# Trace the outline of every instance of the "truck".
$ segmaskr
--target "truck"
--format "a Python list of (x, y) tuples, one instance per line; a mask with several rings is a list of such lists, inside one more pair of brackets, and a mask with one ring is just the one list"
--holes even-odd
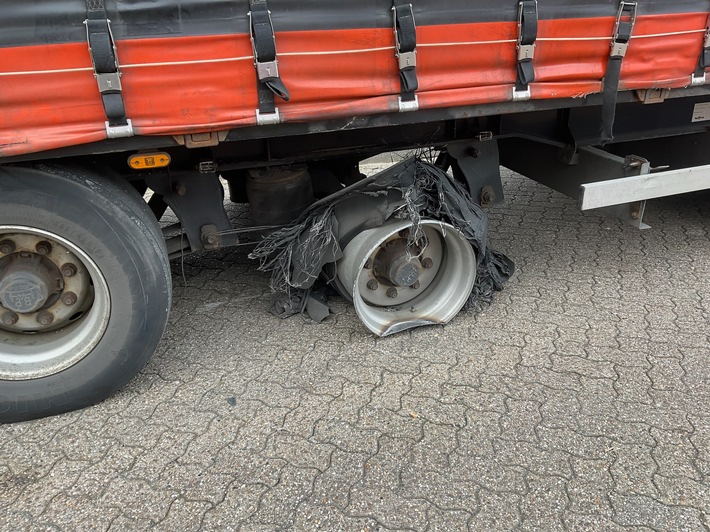
[[(450, 320), (464, 305), (491, 297), (512, 273), (512, 262), (488, 246), (485, 207), (504, 200), (499, 170), (502, 165), (578, 200), (582, 211), (599, 210), (643, 230), (646, 200), (710, 188), (710, 94), (707, 69), (710, 65), (709, 0), (364, 0), (349, 3), (318, 0), (6, 0), (0, 20), (0, 423), (8, 423), (57, 414), (96, 404), (122, 387), (142, 369), (164, 333), (171, 305), (171, 259), (254, 241), (253, 257), (272, 274), (272, 287), (285, 293), (281, 311), (323, 316), (323, 301), (315, 288), (325, 282), (351, 301), (364, 326), (378, 336)], [(362, 160), (393, 150), (413, 150), (419, 154), (371, 177), (359, 172)], [(251, 205), (252, 224), (235, 227), (225, 211), (225, 200)], [(164, 222), (170, 208), (178, 223)]]

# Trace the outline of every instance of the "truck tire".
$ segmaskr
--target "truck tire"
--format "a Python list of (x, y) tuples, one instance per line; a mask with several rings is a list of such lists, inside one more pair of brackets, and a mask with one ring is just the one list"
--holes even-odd
[(0, 167), (0, 423), (16, 422), (75, 410), (100, 402), (121, 388), (145, 366), (164, 332), (171, 304), (171, 277), (165, 244), (159, 225), (139, 194), (126, 183), (77, 168), (43, 167)]

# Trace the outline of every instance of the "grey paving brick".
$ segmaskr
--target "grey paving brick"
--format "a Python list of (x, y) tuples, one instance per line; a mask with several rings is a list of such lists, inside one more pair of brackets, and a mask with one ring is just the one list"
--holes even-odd
[(501, 438), (518, 441), (537, 442), (537, 437), (535, 430), (543, 418), (540, 409), (540, 404), (533, 401), (523, 401), (512, 399), (506, 400), (507, 411), (501, 418)]
[(207, 510), (203, 515), (202, 526), (204, 530), (215, 531), (234, 531), (239, 529), (241, 524), (258, 510), (262, 496), (269, 491), (269, 487), (259, 483), (249, 484), (234, 483), (229, 487), (224, 498), (212, 508)]
[(565, 530), (564, 519), (564, 513), (569, 501), (565, 488), (566, 484), (564, 479), (557, 477), (529, 475), (526, 480), (530, 489), (522, 499), (519, 506), (522, 521), (520, 529), (534, 531), (539, 530), (540, 523), (544, 522), (546, 530), (552, 531), (556, 530), (561, 531)]
[(654, 499), (658, 498), (658, 490), (652, 479), (657, 470), (657, 465), (652, 456), (651, 449), (641, 445), (630, 445), (614, 444), (610, 451), (615, 460), (609, 469), (614, 480), (615, 491), (624, 495), (642, 495)]
[(426, 526), (426, 518), (427, 502), (405, 498), (402, 493), (399, 474), (399, 462), (392, 458), (405, 454), (410, 444), (405, 440), (397, 440), (383, 435), (379, 442), (377, 454), (368, 460), (363, 467), (363, 478), (352, 486), (349, 504), (345, 511), (346, 515), (357, 517), (377, 517), (377, 521), (390, 528), (411, 528), (417, 530), (423, 530)]
[(658, 466), (658, 474), (668, 477), (684, 477), (695, 480), (703, 480), (703, 476), (698, 470), (695, 464), (695, 460), (699, 453), (690, 441), (690, 434), (679, 431), (670, 431), (651, 429), (651, 434), (656, 441), (652, 454), (655, 461)]
[(574, 478), (567, 484), (566, 489), (570, 501), (568, 509), (573, 514), (611, 517), (612, 511), (608, 497), (614, 486), (614, 480), (611, 474), (610, 469), (614, 459), (610, 456), (608, 458), (602, 459), (571, 458), (571, 463), (574, 473)]
[(273, 525), (279, 529), (292, 529), (295, 523), (296, 515), (296, 510), (299, 504), (308, 499), (313, 490), (313, 480), (317, 474), (317, 470), (300, 468), (288, 464), (283, 469), (278, 483), (265, 492), (261, 498), (258, 509), (246, 521), (246, 528), (250, 527), (251, 523)]
[[(164, 338), (145, 370), (116, 396), (88, 410), (0, 428), (0, 530), (143, 530), (272, 531), (489, 530), (644, 531), (710, 529), (710, 415), (710, 220), (707, 215), (708, 192), (654, 201), (646, 206), (651, 231), (639, 232), (594, 214), (581, 215), (572, 201), (504, 170), (507, 204), (490, 209), (491, 243), (516, 261), (517, 273), (490, 305), (462, 313), (449, 325), (416, 330), (381, 339), (366, 332), (348, 302), (332, 298), (333, 315), (320, 325), (296, 317), (282, 321), (269, 314), (269, 279), (247, 259), (248, 247), (195, 255), (174, 264), (174, 309)], [(240, 224), (249, 217), (248, 209), (228, 204), (229, 215)]]
[(481, 490), (478, 496), (481, 508), (468, 522), (469, 529), (474, 530), (511, 530), (521, 525), (521, 516), (519, 508), (520, 500), (520, 496), (516, 495), (496, 493), (485, 490)]
[(654, 529), (673, 531), (702, 531), (706, 530), (701, 521), (701, 514), (697, 509), (689, 507), (665, 505), (649, 497), (639, 495), (625, 496), (612, 493), (610, 497), (615, 511), (614, 521), (624, 526), (647, 526)]
[(202, 529), (204, 515), (211, 507), (210, 503), (202, 502), (194, 502), (188, 501), (178, 498), (172, 504), (168, 511), (166, 518), (159, 522), (154, 528), (154, 530), (167, 532), (182, 531), (186, 532), (197, 531)]
[(604, 516), (579, 514), (571, 513), (567, 512), (564, 517), (564, 523), (567, 529), (571, 531), (578, 532), (593, 530), (596, 532), (627, 532), (632, 529), (635, 532), (654, 532), (652, 528), (640, 526), (629, 527), (620, 525), (616, 523), (609, 518)]

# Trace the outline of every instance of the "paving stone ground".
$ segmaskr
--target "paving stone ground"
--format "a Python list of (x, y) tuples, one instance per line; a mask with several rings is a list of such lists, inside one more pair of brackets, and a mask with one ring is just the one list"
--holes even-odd
[(570, 200), (516, 175), (505, 175), (506, 204), (490, 210), (492, 244), (515, 260), (517, 273), (490, 306), (477, 313), (462, 313), (450, 325), (416, 330), (383, 339), (375, 338), (358, 322), (354, 310), (340, 299), (332, 301), (334, 316), (320, 326), (296, 317), (282, 321), (269, 314), (269, 279), (247, 259), (248, 248), (193, 256), (174, 263), (175, 301), (167, 333), (151, 363), (122, 392), (95, 408), (42, 420), (0, 427), (0, 530), (380, 530), (709, 531), (710, 523), (710, 193), (703, 193), (649, 202), (646, 220), (654, 228), (643, 233), (598, 216), (581, 214)]

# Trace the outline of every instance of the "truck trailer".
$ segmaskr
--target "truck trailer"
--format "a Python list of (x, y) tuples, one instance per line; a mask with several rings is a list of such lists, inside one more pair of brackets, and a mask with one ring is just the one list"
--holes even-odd
[[(465, 306), (491, 297), (512, 273), (512, 261), (488, 246), (485, 207), (502, 202), (501, 165), (576, 199), (582, 211), (598, 210), (643, 230), (646, 200), (710, 188), (710, 31), (710, 0), (364, 0), (350, 3), (314, 0), (6, 0), (0, 18), (0, 422), (6, 423), (57, 414), (95, 404), (121, 388), (143, 368), (164, 333), (171, 305), (171, 260), (187, 254), (254, 242), (253, 256), (272, 276), (272, 287), (285, 294), (282, 312), (323, 315), (323, 304), (313, 289), (324, 282), (352, 302), (361, 321), (374, 334), (386, 336), (415, 326), (448, 322)], [(417, 153), (375, 176), (361, 173), (359, 163), (375, 155), (397, 150)], [(225, 210), (226, 188), (230, 202), (250, 204), (251, 224), (235, 226)], [(164, 222), (169, 209), (178, 222)]]

